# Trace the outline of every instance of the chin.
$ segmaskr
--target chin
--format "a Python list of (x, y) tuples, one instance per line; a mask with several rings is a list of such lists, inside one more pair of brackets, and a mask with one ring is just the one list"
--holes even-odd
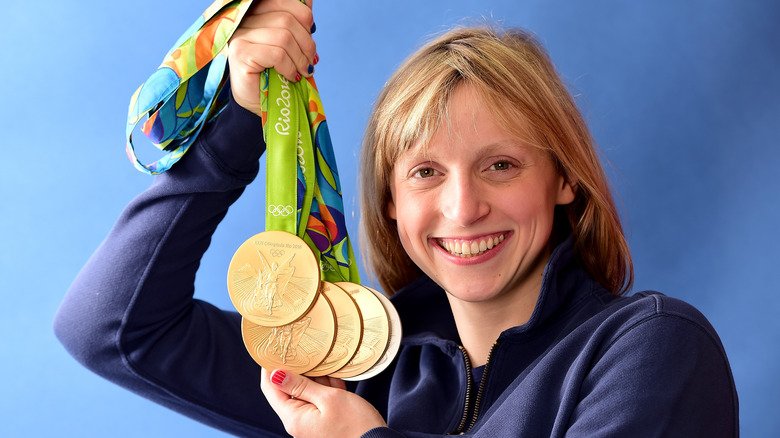
[(462, 282), (451, 282), (447, 284), (438, 283), (442, 286), (449, 296), (460, 301), (472, 303), (478, 303), (490, 301), (501, 295), (505, 288), (492, 285), (485, 285), (484, 280), (478, 283), (480, 284), (472, 285)]

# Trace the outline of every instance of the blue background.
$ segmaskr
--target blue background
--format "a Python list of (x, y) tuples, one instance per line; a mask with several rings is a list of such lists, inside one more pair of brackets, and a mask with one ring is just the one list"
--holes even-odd
[[(773, 0), (735, 1), (611, 1), (541, 0), (344, 2), (320, 0), (315, 6), (319, 63), (316, 74), (339, 161), (351, 235), (356, 236), (356, 164), (362, 131), (374, 97), (394, 68), (430, 35), (468, 18), (491, 17), (507, 25), (528, 27), (540, 37), (573, 90), (594, 131), (619, 198), (636, 266), (636, 289), (655, 289), (691, 302), (708, 317), (721, 336), (731, 362), (740, 397), (743, 437), (780, 436), (780, 326), (777, 278), (778, 251), (780, 143), (780, 4)], [(209, 0), (138, 0), (131, 2), (5, 2), (0, 37), (4, 47), (0, 72), (4, 103), (0, 106), (0, 273), (3, 301), (0, 311), (1, 436), (112, 436), (222, 435), (102, 380), (76, 363), (55, 340), (51, 320), (72, 279), (107, 233), (126, 202), (150, 184), (150, 178), (134, 170), (124, 155), (124, 124), (129, 96), (160, 63), (168, 48), (208, 4)], [(263, 178), (240, 199), (216, 234), (197, 279), (198, 296), (232, 309), (224, 287), (226, 267), (234, 250), (246, 238), (262, 229)]]

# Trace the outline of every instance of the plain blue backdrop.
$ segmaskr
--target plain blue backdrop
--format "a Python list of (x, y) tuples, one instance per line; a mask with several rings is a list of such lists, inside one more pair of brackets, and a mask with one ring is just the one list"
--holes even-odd
[[(315, 5), (319, 62), (316, 75), (339, 162), (351, 235), (357, 238), (356, 165), (362, 131), (374, 97), (395, 67), (428, 36), (470, 18), (488, 17), (509, 26), (526, 26), (538, 35), (572, 88), (594, 131), (618, 197), (636, 266), (635, 289), (656, 289), (696, 305), (718, 330), (730, 359), (739, 393), (743, 437), (780, 436), (780, 289), (777, 285), (780, 151), (780, 5), (776, 0), (620, 1), (533, 0), (348, 2), (319, 0)], [(51, 327), (53, 316), (72, 279), (107, 233), (125, 204), (152, 181), (134, 169), (124, 155), (124, 127), (129, 96), (160, 63), (170, 46), (210, 2), (206, 0), (138, 0), (131, 2), (5, 2), (0, 38), (4, 46), (0, 70), (3, 98), (0, 107), (0, 278), (3, 300), (0, 310), (1, 436), (117, 436), (223, 435), (102, 380), (76, 363), (55, 340)], [(197, 295), (231, 310), (225, 287), (225, 273), (231, 254), (245, 238), (263, 229), (263, 177), (236, 204), (217, 233), (196, 280)]]

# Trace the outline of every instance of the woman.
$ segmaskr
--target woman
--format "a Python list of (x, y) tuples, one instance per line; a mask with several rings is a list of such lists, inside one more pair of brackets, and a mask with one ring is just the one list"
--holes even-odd
[(381, 375), (348, 388), (337, 378), (310, 379), (278, 370), (259, 370), (242, 345), (238, 316), (191, 298), (195, 272), (217, 224), (257, 172), (263, 146), (259, 117), (258, 74), (271, 66), (292, 81), (311, 73), (318, 59), (310, 32), (313, 22), (310, 9), (293, 0), (257, 4), (230, 42), (231, 103), (177, 166), (156, 179), (153, 186), (133, 201), (71, 288), (54, 325), (68, 351), (94, 371), (160, 403), (213, 426), (239, 435), (274, 436), (430, 436), (459, 433), (489, 436), (737, 436), (737, 400), (729, 365), (716, 333), (701, 314), (685, 303), (649, 291), (620, 298), (631, 285), (632, 267), (625, 239), (587, 128), (542, 48), (525, 32), (470, 28), (448, 32), (415, 53), (388, 82), (377, 102), (367, 130), (363, 153), (362, 242), (372, 269), (402, 317), (405, 335), (397, 359)]

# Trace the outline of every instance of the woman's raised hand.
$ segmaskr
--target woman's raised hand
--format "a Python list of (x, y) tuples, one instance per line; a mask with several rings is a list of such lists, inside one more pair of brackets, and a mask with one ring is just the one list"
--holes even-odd
[(260, 0), (249, 10), (229, 42), (229, 52), (228, 59), (232, 94), (235, 101), (244, 108), (260, 116), (260, 73), (267, 68), (273, 68), (292, 82), (313, 74), (313, 67), (317, 62), (316, 46), (311, 35), (314, 23), (311, 7), (312, 0), (307, 0), (305, 4), (298, 0)]

